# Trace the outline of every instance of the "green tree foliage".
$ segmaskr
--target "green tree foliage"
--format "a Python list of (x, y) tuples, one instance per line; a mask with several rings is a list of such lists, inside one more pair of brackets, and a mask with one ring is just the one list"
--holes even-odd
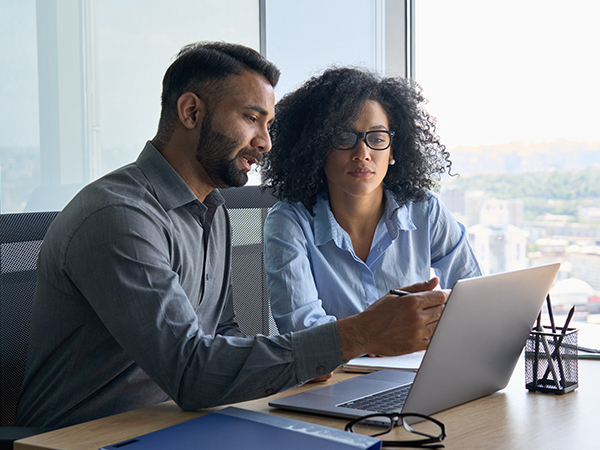
[(499, 199), (528, 198), (534, 198), (550, 200), (567, 200), (600, 199), (600, 169), (589, 168), (579, 171), (562, 171), (523, 173), (483, 174), (467, 178), (458, 176), (443, 181), (444, 188), (453, 188), (465, 190), (482, 190)]
[(488, 195), (500, 199), (523, 199), (526, 219), (534, 220), (538, 215), (547, 213), (554, 214), (576, 215), (579, 206), (600, 207), (600, 169), (589, 168), (578, 171), (555, 171), (524, 173), (482, 174), (470, 177), (450, 177), (442, 182), (443, 189), (480, 190), (485, 191)]

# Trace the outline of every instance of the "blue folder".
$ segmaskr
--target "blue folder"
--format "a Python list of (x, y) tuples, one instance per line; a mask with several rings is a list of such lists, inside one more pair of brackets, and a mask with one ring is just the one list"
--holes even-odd
[(278, 416), (251, 411), (233, 407), (228, 408), (129, 440), (104, 447), (99, 450), (112, 450), (217, 449), (242, 448), (246, 450), (262, 449), (260, 450), (277, 449), (295, 450), (318, 449), (329, 450), (360, 449), (381, 450), (381, 440), (323, 426), (303, 422)]

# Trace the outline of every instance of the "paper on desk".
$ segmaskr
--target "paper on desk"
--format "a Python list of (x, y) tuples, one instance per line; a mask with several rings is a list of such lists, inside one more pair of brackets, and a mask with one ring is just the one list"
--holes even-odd
[(600, 354), (583, 351), (581, 347), (585, 348), (596, 349), (600, 349), (600, 324), (580, 322), (575, 322), (574, 327), (578, 328), (578, 344), (580, 347), (578, 354), (578, 359), (589, 359), (600, 360)]
[(392, 357), (370, 357), (364, 356), (352, 359), (347, 363), (342, 366), (342, 370), (349, 372), (357, 372), (366, 373), (384, 369), (392, 369), (416, 371), (419, 369), (425, 352), (416, 352), (410, 354)]

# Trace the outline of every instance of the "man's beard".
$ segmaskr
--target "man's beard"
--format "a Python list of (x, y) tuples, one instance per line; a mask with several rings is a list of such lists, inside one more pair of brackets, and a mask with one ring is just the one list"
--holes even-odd
[[(240, 187), (245, 185), (248, 180), (247, 172), (238, 168), (237, 163), (237, 156), (244, 150), (235, 151), (239, 149), (239, 142), (235, 139), (212, 130), (212, 116), (209, 112), (205, 117), (202, 124), (200, 139), (197, 148), (196, 157), (208, 175), (218, 187)], [(229, 159), (230, 155), (235, 155), (234, 159)], [(261, 160), (260, 155), (255, 156), (256, 159)], [(254, 151), (248, 151), (249, 155), (255, 153)]]

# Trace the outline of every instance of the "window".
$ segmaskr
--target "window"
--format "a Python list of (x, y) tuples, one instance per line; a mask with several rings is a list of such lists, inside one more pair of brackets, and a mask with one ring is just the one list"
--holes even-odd
[[(454, 171), (461, 176), (443, 179), (441, 196), (445, 203), (468, 228), (471, 241), (490, 273), (554, 261), (562, 261), (561, 271), (551, 293), (556, 309), (568, 310), (573, 304), (578, 304), (576, 319), (596, 321), (600, 318), (600, 270), (587, 270), (600, 267), (600, 136), (599, 122), (600, 85), (597, 81), (599, 74), (600, 30), (596, 23), (600, 13), (600, 4), (593, 0), (497, 0), (482, 2), (478, 0), (418, 0), (415, 12), (415, 76), (430, 100), (429, 109), (439, 120), (439, 133), (450, 152)], [(578, 293), (564, 287), (578, 285)]]
[(259, 2), (243, 0), (175, 0), (168, 2), (157, 0), (43, 0), (7, 0), (0, 3), (0, 57), (3, 61), (0, 65), (0, 121), (1, 209), (2, 213), (29, 210), (59, 209), (86, 183), (136, 158), (146, 141), (154, 136), (159, 118), (162, 75), (182, 45), (201, 40), (224, 40), (241, 43), (260, 50)]
[[(354, 64), (397, 75), (404, 75), (404, 1), (364, 0), (295, 1), (291, 0), (126, 0), (5, 0), (0, 3), (0, 59), (0, 77), (4, 81), (0, 87), (0, 132), (3, 138), (0, 144), (0, 212), (60, 209), (83, 185), (116, 168), (135, 160), (146, 141), (154, 136), (159, 118), (161, 82), (165, 70), (183, 45), (200, 40), (222, 40), (244, 44), (261, 51), (284, 71), (275, 94), (280, 97), (310, 76), (333, 64)], [(259, 184), (259, 176), (254, 173), (250, 183)]]

